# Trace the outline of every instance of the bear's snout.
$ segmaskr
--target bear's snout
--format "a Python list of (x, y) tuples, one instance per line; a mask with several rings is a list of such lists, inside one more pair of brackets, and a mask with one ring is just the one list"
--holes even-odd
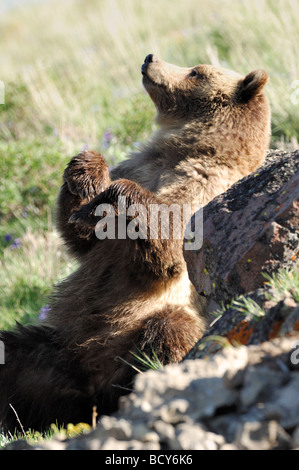
[(149, 64), (153, 62), (154, 62), (154, 57), (156, 57), (152, 54), (148, 54), (145, 59), (143, 64), (141, 68), (141, 73), (144, 75), (146, 72), (148, 65)]

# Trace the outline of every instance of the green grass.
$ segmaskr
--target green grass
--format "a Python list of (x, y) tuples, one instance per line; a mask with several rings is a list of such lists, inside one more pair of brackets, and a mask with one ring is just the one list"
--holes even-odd
[(50, 428), (45, 432), (41, 433), (33, 430), (23, 431), (17, 431), (13, 434), (8, 435), (0, 434), (0, 449), (11, 443), (15, 441), (22, 440), (26, 440), (30, 445), (34, 446), (34, 445), (54, 438), (59, 441), (72, 438), (84, 434), (91, 432), (91, 426), (86, 423), (79, 423), (75, 425), (70, 423), (65, 427), (59, 427), (55, 424), (52, 424)]
[(62, 146), (59, 142), (47, 139), (40, 139), (36, 138), (35, 140), (28, 139), (4, 141), (0, 141), (0, 154), (4, 157), (1, 165), (0, 188), (0, 210), (1, 216), (7, 220), (14, 217), (20, 219), (22, 218), (33, 217), (38, 220), (40, 214), (45, 214), (49, 208), (53, 207), (57, 194), (57, 189), (61, 183), (62, 179), (62, 172), (68, 159), (62, 157)]
[(117, 163), (139, 142), (145, 140), (153, 130), (154, 107), (141, 86), (140, 65), (148, 53), (154, 53), (168, 61), (184, 66), (207, 63), (229, 67), (245, 74), (256, 68), (264, 68), (271, 78), (267, 87), (272, 109), (272, 146), (297, 145), (299, 130), (299, 107), (294, 96), (299, 97), (293, 83), (299, 79), (299, 0), (254, 0), (244, 1), (162, 0), (155, 2), (147, 0), (54, 0), (30, 7), (16, 9), (3, 14), (0, 19), (1, 80), (5, 86), (5, 103), (0, 106), (0, 328), (10, 328), (16, 321), (29, 322), (36, 318), (46, 302), (54, 284), (73, 270), (76, 264), (66, 256), (54, 227), (54, 209), (63, 170), (69, 158), (86, 146), (101, 151), (111, 166)]
[(60, 151), (62, 147), (60, 143), (54, 141), (49, 144), (46, 138), (44, 142), (36, 140), (16, 140), (0, 142), (0, 154), (5, 157), (1, 167), (0, 186), (0, 212), (1, 216), (0, 237), (0, 328), (7, 328), (14, 325), (16, 321), (27, 322), (36, 317), (43, 306), (46, 302), (55, 282), (71, 271), (73, 263), (69, 260), (53, 227), (54, 207), (61, 176), (66, 160), (62, 158)]
[(20, 245), (15, 247), (13, 243), (4, 249), (0, 261), (0, 294), (1, 316), (1, 328), (7, 328), (14, 325), (15, 321), (28, 322), (37, 317), (43, 306), (46, 306), (48, 297), (53, 289), (53, 284), (57, 282), (64, 277), (71, 273), (75, 266), (75, 262), (68, 258), (57, 234), (54, 230), (40, 231), (27, 230), (20, 239)]

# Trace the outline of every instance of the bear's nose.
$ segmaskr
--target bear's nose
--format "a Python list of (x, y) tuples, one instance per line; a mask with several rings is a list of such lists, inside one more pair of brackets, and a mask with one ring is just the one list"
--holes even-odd
[(144, 62), (144, 64), (148, 65), (146, 64), (153, 62), (153, 54), (148, 54), (145, 59)]
[(141, 68), (141, 72), (144, 74), (146, 71), (146, 67), (147, 69), (148, 64), (154, 61), (154, 55), (152, 54), (148, 54), (145, 59), (143, 64)]

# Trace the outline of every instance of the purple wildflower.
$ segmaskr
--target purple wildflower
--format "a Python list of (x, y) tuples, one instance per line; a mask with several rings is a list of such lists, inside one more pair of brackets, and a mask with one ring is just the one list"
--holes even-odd
[(4, 237), (5, 242), (8, 243), (12, 240), (12, 236), (10, 234), (6, 234)]
[(16, 249), (20, 247), (21, 246), (21, 242), (20, 238), (16, 238), (10, 246), (11, 249)]
[(49, 310), (50, 312), (50, 307), (47, 305), (43, 307), (42, 308), (39, 315), (39, 319), (43, 320), (47, 317)]
[(111, 143), (111, 142), (115, 136), (114, 135), (108, 127), (104, 132), (102, 142), (102, 147), (106, 150), (109, 146)]
[(86, 142), (83, 147), (82, 146), (81, 152), (83, 152), (87, 150), (89, 150), (89, 144)]

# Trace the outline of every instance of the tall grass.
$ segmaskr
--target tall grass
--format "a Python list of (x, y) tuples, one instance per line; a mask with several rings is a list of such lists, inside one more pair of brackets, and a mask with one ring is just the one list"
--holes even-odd
[(71, 269), (58, 241), (51, 220), (63, 169), (70, 157), (86, 146), (102, 151), (111, 165), (124, 157), (137, 141), (144, 140), (152, 131), (155, 109), (141, 86), (140, 67), (146, 54), (154, 53), (171, 62), (181, 65), (194, 65), (201, 62), (224, 66), (246, 73), (257, 68), (264, 68), (270, 75), (268, 90), (273, 116), (273, 145), (293, 140), (296, 146), (299, 128), (299, 105), (294, 98), (294, 85), (299, 78), (299, 2), (295, 0), (208, 0), (160, 0), (156, 2), (148, 0), (52, 0), (24, 8), (13, 9), (0, 16), (1, 81), (5, 84), (5, 104), (0, 105), (0, 327), (12, 325), (15, 318), (27, 320), (43, 306), (53, 283)]
[[(298, 26), (299, 4), (297, 0), (209, 0), (159, 1), (143, 0), (66, 0), (62, 2), (55, 0), (48, 3), (12, 12), (0, 19), (0, 27), (2, 32), (1, 47), (2, 79), (7, 86), (8, 115), (12, 120), (1, 128), (2, 135), (28, 137), (28, 131), (34, 135), (48, 133), (67, 140), (70, 148), (86, 143), (99, 147), (105, 127), (117, 127), (119, 122), (128, 111), (126, 102), (139, 95), (139, 105), (134, 110), (142, 120), (138, 109), (153, 109), (141, 89), (139, 69), (144, 57), (148, 52), (153, 52), (179, 65), (194, 65), (200, 62), (219, 64), (235, 69), (243, 73), (261, 67), (267, 70), (271, 78), (268, 89), (273, 111), (273, 133), (275, 138), (291, 138), (298, 135), (298, 104), (292, 102), (292, 83), (299, 78), (299, 30)], [(144, 127), (148, 132), (150, 124), (148, 120)]]
[(62, 244), (57, 235), (54, 231), (50, 230), (42, 232), (27, 230), (18, 244), (12, 244), (4, 250), (0, 262), (0, 274), (1, 287), (0, 294), (1, 316), (1, 327), (6, 328), (13, 325), (16, 321), (27, 322), (39, 316), (42, 305), (46, 311), (47, 300), (52, 290), (54, 284), (71, 272), (75, 266), (75, 263), (69, 259), (64, 250)]

